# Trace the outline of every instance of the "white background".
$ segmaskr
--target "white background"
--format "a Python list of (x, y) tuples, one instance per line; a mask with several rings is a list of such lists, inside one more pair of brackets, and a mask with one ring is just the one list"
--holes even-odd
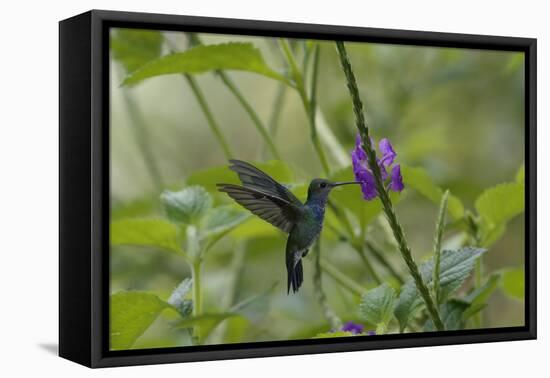
[[(333, 377), (341, 375), (368, 377), (400, 376), (489, 377), (550, 376), (550, 329), (546, 320), (549, 313), (548, 290), (550, 273), (546, 253), (550, 242), (543, 237), (548, 230), (544, 214), (550, 212), (546, 191), (549, 181), (545, 164), (550, 163), (550, 154), (548, 128), (550, 26), (545, 1), (472, 1), (468, 0), (442, 1), (364, 1), (339, 0), (330, 2), (287, 0), (256, 1), (232, 0), (153, 1), (137, 0), (125, 1), (85, 0), (66, 2), (12, 0), (3, 2), (0, 39), (0, 90), (3, 96), (0, 109), (1, 219), (0, 238), (0, 375), (6, 377), (55, 375), (73, 377), (88, 376), (127, 377), (232, 377), (280, 377), (297, 378), (306, 376)], [(538, 38), (538, 117), (539, 267), (538, 294), (539, 341), (531, 341), (302, 356), (90, 370), (55, 356), (57, 340), (58, 153), (58, 21), (91, 8), (330, 24), (533, 37)]]

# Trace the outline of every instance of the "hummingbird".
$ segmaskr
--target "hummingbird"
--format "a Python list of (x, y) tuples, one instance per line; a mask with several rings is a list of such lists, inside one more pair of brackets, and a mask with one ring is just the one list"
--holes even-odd
[(322, 231), (326, 205), (331, 190), (337, 186), (361, 183), (356, 181), (344, 182), (333, 182), (320, 178), (313, 179), (310, 183), (306, 202), (302, 203), (291, 191), (264, 172), (247, 162), (231, 159), (229, 168), (237, 173), (242, 185), (219, 183), (217, 185), (219, 191), (225, 193), (239, 204), (257, 216), (288, 234), (285, 258), (287, 273), (287, 295), (291, 288), (295, 294), (303, 283), (303, 273), (302, 258), (306, 256), (310, 248), (319, 237)]

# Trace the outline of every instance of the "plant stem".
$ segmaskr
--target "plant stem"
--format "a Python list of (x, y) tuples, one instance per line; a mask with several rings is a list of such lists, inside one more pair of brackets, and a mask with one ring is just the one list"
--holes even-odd
[(302, 71), (302, 76), (304, 79), (304, 83), (306, 83), (307, 82), (309, 63), (311, 56), (312, 48), (311, 48), (313, 44), (317, 45), (315, 43), (310, 41), (310, 45), (307, 41), (303, 43), (303, 50)]
[[(202, 313), (201, 284), (202, 254), (202, 247), (199, 238), (199, 234), (196, 226), (192, 225), (188, 225), (185, 231), (186, 235), (186, 247), (189, 265), (191, 269), (193, 282), (192, 286), (193, 292), (193, 311), (192, 313), (194, 317), (199, 317)], [(193, 338), (194, 344), (199, 345), (202, 343), (201, 329), (198, 323), (193, 328)]]
[[(475, 261), (474, 272), (475, 281), (474, 284), (474, 289), (476, 289), (480, 288), (482, 284), (483, 270), (482, 260), (482, 256), (481, 256)], [(481, 328), (483, 323), (483, 314), (481, 311), (476, 314), (475, 314), (473, 318), (475, 325), (477, 328)]]
[(125, 103), (128, 110), (128, 114), (132, 122), (131, 130), (132, 130), (138, 147), (140, 151), (145, 164), (146, 168), (157, 191), (162, 191), (164, 185), (160, 171), (150, 147), (151, 145), (143, 117), (130, 93), (125, 88), (122, 92)]
[[(365, 245), (369, 251), (373, 254), (380, 264), (384, 266), (388, 271), (389, 273), (393, 275), (396, 280), (402, 285), (405, 281), (401, 276), (389, 262), (385, 257), (374, 244), (367, 240), (366, 239)], [(333, 226), (327, 225), (338, 237), (339, 240), (343, 242), (347, 242), (355, 248), (353, 240), (349, 237), (345, 235), (339, 230)]]
[[(204, 115), (205, 115), (208, 124), (218, 141), (224, 152), (226, 159), (232, 158), (233, 154), (217, 122), (214, 117), (202, 92), (198, 84), (192, 75), (188, 74), (182, 74), (190, 86)], [(187, 33), (189, 44), (192, 48), (195, 45), (200, 44), (200, 41), (194, 33)], [(172, 53), (177, 49), (174, 43), (167, 38), (165, 40), (169, 47)]]
[(216, 72), (223, 82), (233, 94), (248, 114), (256, 128), (264, 140), (274, 158), (280, 161), (280, 155), (273, 141), (266, 128), (255, 111), (250, 104), (246, 100), (243, 95), (233, 82), (228, 76), (225, 72), (220, 70)]
[(325, 259), (321, 257), (320, 264), (321, 268), (328, 274), (337, 282), (342, 286), (346, 288), (353, 293), (360, 296), (365, 292), (365, 289), (359, 284), (350, 278), (335, 267), (329, 262)]
[(317, 136), (316, 123), (316, 92), (318, 71), (319, 59), (319, 48), (317, 44), (316, 51), (314, 54), (314, 66), (311, 81), (311, 99), (308, 98), (303, 79), (302, 74), (298, 66), (291, 50), (286, 40), (280, 40), (280, 44), (284, 54), (289, 64), (295, 85), (303, 104), (308, 120), (310, 127), (310, 138), (317, 154), (325, 175), (330, 177), (330, 169), (322, 146)]
[(328, 204), (329, 206), (336, 216), (341, 225), (344, 227), (348, 234), (347, 236), (343, 235), (338, 232), (340, 239), (348, 241), (353, 248), (358, 254), (372, 277), (379, 284), (383, 283), (379, 276), (376, 272), (372, 264), (368, 258), (365, 253), (362, 245), (358, 242), (353, 228), (345, 212), (340, 211), (336, 205), (329, 199)]
[(319, 45), (316, 43), (313, 60), (313, 70), (311, 79), (310, 102), (308, 113), (309, 113), (309, 121), (311, 128), (311, 138), (320, 160), (326, 175), (330, 176), (330, 170), (327, 159), (317, 133), (316, 117), (317, 107), (317, 88), (320, 54)]
[(441, 253), (441, 243), (442, 237), (445, 227), (445, 218), (449, 193), (450, 191), (446, 190), (442, 197), (440, 206), (436, 225), (436, 229), (434, 237), (434, 263), (433, 278), (432, 278), (434, 285), (433, 284), (434, 297), (436, 306), (439, 306), (440, 302), (440, 275)]
[(284, 103), (287, 91), (286, 90), (287, 88), (285, 84), (279, 83), (277, 89), (272, 108), (272, 111), (269, 118), (268, 125), (268, 129), (272, 137), (276, 135), (279, 123), (280, 117)]
[[(245, 243), (240, 243), (235, 249), (227, 274), (229, 274), (230, 278), (227, 286), (227, 290), (222, 300), (222, 308), (229, 312), (230, 312), (231, 307), (237, 304), (237, 299), (242, 275), (246, 258), (246, 253), (247, 251)], [(217, 333), (219, 336), (219, 342), (223, 344), (224, 337), (228, 332), (228, 322), (222, 322), (218, 328)]]
[(206, 101), (204, 96), (197, 83), (193, 76), (188, 74), (184, 74), (185, 78), (189, 84), (203, 112), (212, 131), (216, 137), (225, 155), (226, 159), (230, 159), (234, 156), (227, 142)]
[[(194, 260), (192, 266), (193, 288), (193, 316), (196, 318), (202, 314), (202, 309), (201, 286), (201, 273), (202, 265), (200, 260)], [(201, 330), (199, 324), (196, 324), (194, 327), (193, 338), (196, 340), (196, 344), (199, 345), (202, 343), (202, 339)]]
[(429, 314), (435, 326), (440, 331), (445, 329), (439, 313), (438, 309), (434, 304), (429, 290), (423, 280), (417, 265), (414, 260), (404, 235), (404, 232), (399, 222), (397, 217), (387, 190), (384, 185), (382, 178), (380, 169), (376, 161), (376, 153), (371, 143), (368, 127), (365, 120), (363, 112), (363, 105), (361, 101), (355, 77), (343, 42), (337, 41), (336, 43), (343, 71), (346, 77), (348, 87), (352, 100), (356, 123), (358, 129), (362, 140), (362, 146), (366, 153), (369, 166), (372, 170), (375, 181), (376, 188), (385, 213), (399, 247), (402, 257), (406, 264), (419, 292), (425, 303)]
[(330, 198), (327, 203), (329, 207), (334, 213), (336, 217), (342, 226), (344, 227), (348, 234), (348, 238), (350, 241), (354, 238), (355, 234), (355, 232), (348, 218), (345, 213), (340, 210), (334, 203)]
[(325, 318), (333, 331), (340, 330), (342, 326), (341, 320), (332, 309), (329, 305), (327, 298), (323, 290), (322, 285), (321, 262), (321, 251), (320, 240), (318, 240), (314, 247), (315, 261), (315, 267), (313, 279), (314, 283), (314, 289), (318, 300), (323, 312)]
[[(217, 70), (216, 74), (220, 77), (222, 81), (237, 99), (249, 116), (260, 134), (269, 148), (274, 158), (280, 160), (280, 156), (276, 147), (268, 133), (266, 128), (253, 108), (244, 97), (242, 93), (226, 73), (222, 70)], [(188, 38), (190, 46), (202, 45), (202, 42), (198, 35), (194, 33), (190, 33)]]
[(390, 274), (401, 284), (405, 282), (404, 278), (400, 274), (389, 262), (385, 257), (383, 253), (370, 241), (366, 239), (365, 244), (367, 248), (381, 265), (383, 265)]
[(370, 261), (367, 257), (365, 253), (364, 249), (362, 245), (358, 243), (354, 243), (353, 247), (356, 250), (367, 269), (374, 280), (378, 285), (382, 284), (382, 281), (380, 277), (379, 277)]
[[(473, 239), (475, 245), (481, 246), (481, 239), (479, 227), (476, 220), (472, 214), (468, 212), (465, 216), (468, 227), (469, 234)], [(474, 271), (474, 289), (478, 289), (482, 284), (483, 267), (482, 264), (482, 256), (475, 260)], [(481, 328), (482, 322), (482, 313), (478, 312), (473, 318), (474, 324), (476, 328)]]
[(348, 152), (342, 145), (336, 137), (332, 131), (326, 120), (323, 115), (322, 111), (318, 109), (316, 113), (316, 125), (318, 133), (323, 144), (327, 149), (330, 155), (332, 155), (334, 163), (337, 163), (338, 167), (346, 167), (349, 163), (349, 156)]

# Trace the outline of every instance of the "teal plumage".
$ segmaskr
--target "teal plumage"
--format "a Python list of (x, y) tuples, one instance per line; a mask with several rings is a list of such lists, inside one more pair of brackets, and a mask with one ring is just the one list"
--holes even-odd
[(287, 294), (292, 289), (295, 294), (303, 283), (303, 273), (302, 258), (306, 256), (309, 249), (320, 236), (323, 226), (326, 205), (330, 191), (336, 186), (356, 183), (358, 182), (348, 182), (334, 183), (324, 179), (313, 179), (309, 185), (307, 201), (303, 203), (294, 196), (288, 189), (265, 173), (247, 162), (236, 160), (230, 160), (230, 169), (237, 173), (243, 185), (225, 184), (217, 184), (219, 191), (227, 193), (231, 198), (254, 214), (289, 234), (286, 245), (285, 262), (287, 270)]

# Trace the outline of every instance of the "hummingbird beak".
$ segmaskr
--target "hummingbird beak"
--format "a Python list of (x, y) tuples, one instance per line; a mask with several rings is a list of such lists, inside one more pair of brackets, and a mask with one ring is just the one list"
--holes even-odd
[(362, 182), (354, 181), (350, 181), (346, 182), (338, 182), (332, 183), (333, 188), (334, 187), (344, 185), (355, 184), (359, 184)]

